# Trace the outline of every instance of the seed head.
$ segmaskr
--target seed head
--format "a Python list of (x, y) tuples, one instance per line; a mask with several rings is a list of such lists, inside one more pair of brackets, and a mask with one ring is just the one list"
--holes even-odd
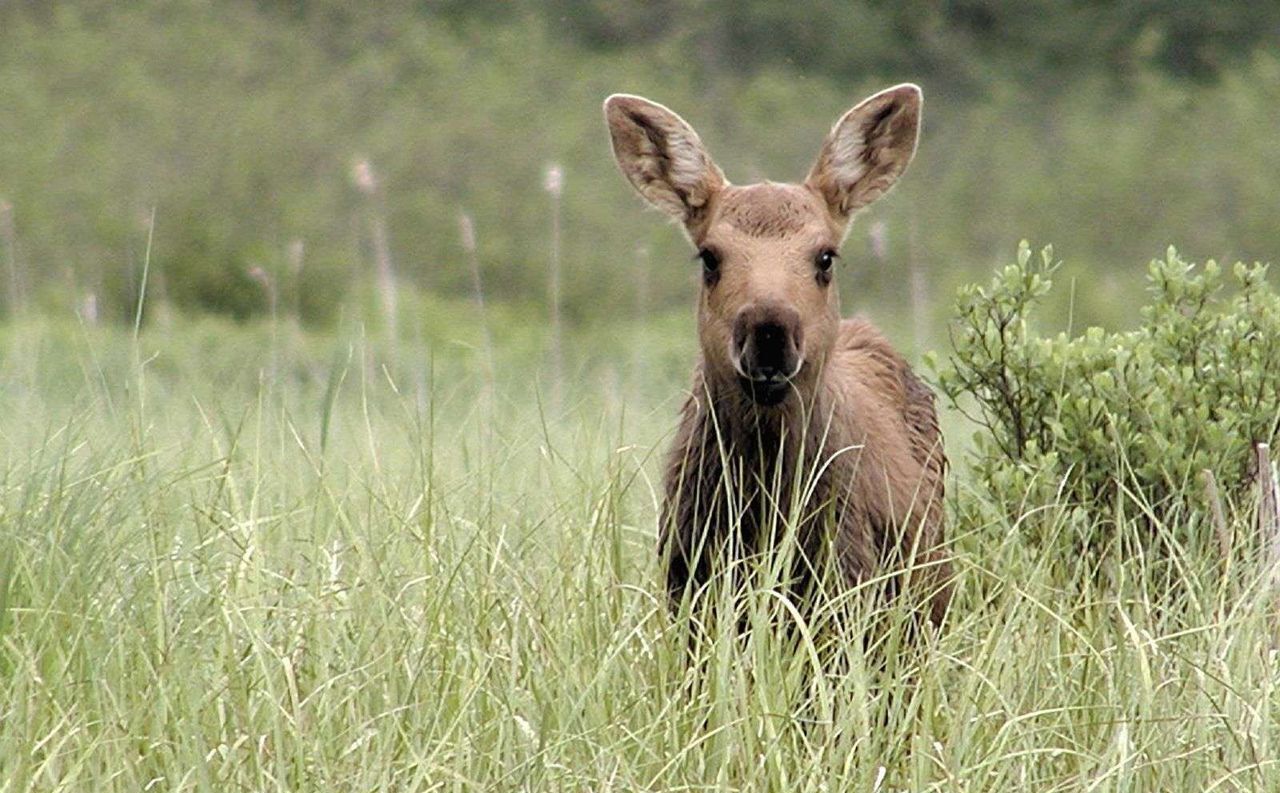
[(562, 194), (564, 174), (560, 165), (556, 163), (550, 163), (545, 171), (544, 180), (544, 189), (553, 196), (558, 198)]

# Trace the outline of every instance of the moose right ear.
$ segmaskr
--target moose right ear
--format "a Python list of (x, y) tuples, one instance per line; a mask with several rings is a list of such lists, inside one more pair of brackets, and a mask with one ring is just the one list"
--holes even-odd
[(605, 101), (604, 110), (615, 158), (623, 173), (637, 190), (649, 203), (683, 222), (691, 232), (704, 218), (711, 200), (726, 184), (723, 174), (712, 160), (695, 131), (678, 115), (661, 105), (633, 95), (614, 94)]

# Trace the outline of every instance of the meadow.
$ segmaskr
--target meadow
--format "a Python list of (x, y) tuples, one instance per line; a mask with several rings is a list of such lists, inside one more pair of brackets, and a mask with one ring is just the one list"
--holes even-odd
[[(907, 616), (852, 591), (819, 613), (845, 620), (776, 633), (768, 625), (792, 606), (763, 582), (743, 596), (748, 634), (715, 630), (690, 660), (684, 616), (669, 613), (655, 551), (661, 463), (692, 366), (695, 271), (685, 240), (640, 205), (611, 160), (599, 106), (614, 91), (648, 95), (688, 117), (735, 182), (800, 178), (837, 115), (860, 97), (905, 80), (924, 86), (927, 108), (919, 153), (901, 187), (857, 221), (839, 280), (846, 313), (868, 312), (913, 363), (988, 337), (957, 333), (956, 288), (988, 279), (1023, 237), (1054, 242), (1068, 266), (1041, 314), (1045, 331), (1105, 326), (1078, 347), (1028, 340), (1025, 359), (1070, 364), (1085, 383), (1115, 363), (1114, 340), (1137, 323), (1142, 264), (1175, 242), (1191, 261), (1262, 261), (1279, 249), (1275, 109), (1280, 97), (1277, 3), (1158, 4), (725, 0), (399, 0), (371, 5), (326, 0), (0, 1), (0, 793), (23, 791), (1280, 791), (1280, 669), (1274, 593), (1249, 501), (1229, 496), (1216, 531), (1197, 482), (1175, 510), (1144, 504), (1137, 471), (1201, 473), (1203, 447), (1149, 445), (1134, 467), (1083, 401), (1054, 415), (1056, 449), (1036, 448), (1024, 507), (984, 486), (974, 422), (947, 406), (949, 531), (960, 582), (946, 625), (910, 644)], [(1262, 382), (1255, 402), (1197, 405), (1221, 420), (1269, 403), (1280, 306), (1266, 320), (1183, 322), (1146, 346), (1197, 350), (1213, 330), (1218, 380), (1192, 365), (1140, 389), (1127, 426), (1140, 426), (1160, 382), (1207, 399)], [(1168, 438), (1196, 438), (1201, 415), (1167, 403)], [(1081, 472), (1054, 455), (1075, 440), (1106, 464)], [(1123, 495), (1089, 511), (1069, 502), (1100, 481)], [(1233, 423), (1215, 421), (1218, 454), (1254, 439)], [(1108, 553), (1073, 555), (1054, 539), (1104, 536)], [(1127, 399), (1128, 380), (1100, 377), (1092, 397)]]
[[(543, 334), (500, 321), (490, 348), (467, 304), (417, 305), (425, 329), (391, 344), (376, 330), (348, 320), (325, 332), (303, 330), (289, 320), (238, 322), (162, 315), (133, 328), (27, 315), (0, 328), (0, 725), (0, 791), (237, 790), (1280, 791), (1280, 683), (1269, 589), (1246, 553), (1224, 563), (1211, 544), (1178, 544), (1176, 526), (1163, 526), (1175, 572), (1142, 554), (1094, 561), (1046, 553), (1024, 539), (1021, 520), (1054, 524), (1053, 508), (1007, 520), (952, 521), (951, 534), (961, 582), (945, 627), (909, 649), (895, 615), (862, 614), (844, 635), (721, 632), (688, 664), (681, 625), (667, 612), (655, 555), (657, 475), (694, 349), (687, 313), (566, 334), (563, 377), (552, 378)], [(949, 414), (950, 507), (983, 502), (962, 465), (970, 425)], [(1115, 515), (1118, 534), (1143, 532), (1134, 516)], [(875, 623), (882, 638), (869, 650), (855, 633)], [(751, 620), (771, 609), (769, 592), (756, 592)], [(1246, 510), (1229, 518), (1240, 537), (1253, 529)]]

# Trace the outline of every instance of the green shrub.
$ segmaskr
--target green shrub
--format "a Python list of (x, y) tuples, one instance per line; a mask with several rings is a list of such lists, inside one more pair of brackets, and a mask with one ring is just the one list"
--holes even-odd
[(1010, 514), (1049, 504), (1065, 505), (1085, 535), (1075, 537), (1093, 549), (1107, 542), (1106, 530), (1117, 511), (1143, 516), (1155, 526), (1176, 510), (1204, 507), (1201, 471), (1212, 470), (1222, 494), (1238, 501), (1250, 484), (1254, 443), (1275, 441), (1280, 415), (1280, 298), (1266, 281), (1266, 266), (1235, 264), (1229, 280), (1212, 260), (1201, 267), (1182, 261), (1174, 250), (1149, 265), (1150, 303), (1142, 309), (1139, 328), (1116, 334), (1091, 326), (1081, 335), (1040, 336), (1035, 329), (1036, 310), (1050, 291), (1056, 266), (1047, 247), (1037, 261), (1024, 241), (1015, 263), (998, 272), (988, 287), (970, 286), (960, 290), (950, 365), (938, 372), (941, 391), (982, 426), (975, 438), (970, 461), (978, 483)]

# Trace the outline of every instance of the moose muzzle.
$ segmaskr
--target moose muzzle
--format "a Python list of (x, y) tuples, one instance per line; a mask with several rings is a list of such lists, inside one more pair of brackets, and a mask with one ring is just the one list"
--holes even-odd
[(749, 304), (740, 310), (734, 321), (732, 358), (742, 388), (758, 405), (771, 406), (781, 403), (792, 390), (792, 381), (804, 364), (802, 329), (798, 312), (791, 307), (769, 304)]

